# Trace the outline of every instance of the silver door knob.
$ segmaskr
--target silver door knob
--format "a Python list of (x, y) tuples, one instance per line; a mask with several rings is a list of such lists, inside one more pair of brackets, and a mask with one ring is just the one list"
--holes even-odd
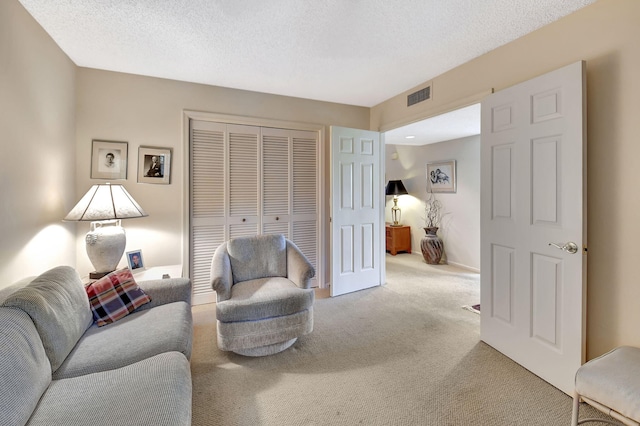
[(549, 245), (567, 252), (571, 254), (574, 254), (578, 252), (578, 245), (573, 242), (569, 242), (567, 243), (549, 243)]

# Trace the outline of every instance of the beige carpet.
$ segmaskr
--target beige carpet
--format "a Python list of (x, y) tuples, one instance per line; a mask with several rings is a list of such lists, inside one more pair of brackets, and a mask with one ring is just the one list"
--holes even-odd
[[(479, 302), (479, 276), (448, 265), (427, 266), (418, 255), (401, 254), (387, 257), (387, 285), (334, 298), (318, 296), (315, 306), (315, 327), (313, 333), (300, 339), (293, 347), (282, 353), (265, 358), (249, 358), (217, 350), (215, 339), (215, 306), (211, 305), (194, 307), (194, 339), (192, 360), (193, 388), (193, 425), (438, 425), (528, 425), (570, 425), (572, 399), (478, 340), (480, 315), (461, 308)], [(587, 407), (584, 414), (598, 415)]]

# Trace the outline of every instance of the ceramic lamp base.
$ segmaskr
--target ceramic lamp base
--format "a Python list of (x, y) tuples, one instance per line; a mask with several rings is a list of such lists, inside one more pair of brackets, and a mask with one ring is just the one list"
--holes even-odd
[[(89, 276), (94, 279), (99, 278), (116, 269), (124, 252), (126, 244), (126, 236), (119, 219), (94, 222), (92, 222), (90, 231), (86, 235), (86, 248), (88, 256), (95, 269)], [(96, 275), (103, 274), (100, 276)]]

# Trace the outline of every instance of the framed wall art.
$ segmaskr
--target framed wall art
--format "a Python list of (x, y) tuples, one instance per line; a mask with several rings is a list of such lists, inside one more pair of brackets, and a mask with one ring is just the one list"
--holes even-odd
[(427, 192), (438, 193), (456, 193), (456, 161), (454, 160), (447, 161), (428, 163), (426, 172), (427, 182)]
[(98, 140), (92, 140), (91, 170), (90, 177), (93, 179), (127, 179), (128, 148), (128, 142), (122, 142)]
[(139, 147), (138, 156), (138, 177), (137, 181), (140, 183), (163, 184), (170, 184), (171, 164), (171, 148), (147, 147)]

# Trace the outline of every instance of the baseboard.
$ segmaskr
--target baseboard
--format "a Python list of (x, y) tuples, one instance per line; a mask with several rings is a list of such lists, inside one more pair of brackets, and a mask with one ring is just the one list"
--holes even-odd
[(215, 303), (216, 301), (216, 293), (214, 292), (209, 294), (205, 294), (193, 295), (192, 298), (192, 306), (204, 304)]
[(457, 262), (447, 261), (447, 264), (471, 271), (471, 272), (480, 273), (480, 269), (478, 268), (471, 267), (467, 265), (462, 264)]

